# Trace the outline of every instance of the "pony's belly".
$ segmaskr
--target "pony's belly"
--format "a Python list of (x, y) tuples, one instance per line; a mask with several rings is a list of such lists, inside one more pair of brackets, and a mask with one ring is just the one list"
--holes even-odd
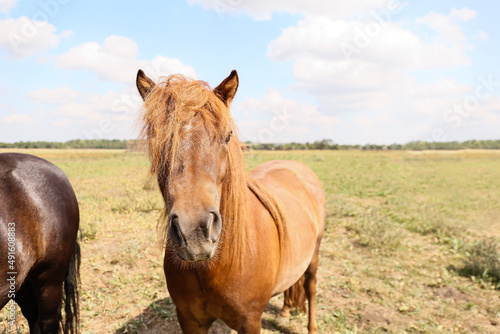
[(305, 272), (311, 262), (314, 250), (312, 250), (310, 255), (302, 261), (286, 271), (281, 275), (283, 275), (274, 287), (272, 295), (274, 296), (282, 293), (296, 283)]
[(311, 221), (309, 229), (297, 229), (292, 223), (289, 228), (289, 232), (298, 231), (302, 231), (299, 233), (289, 233), (288, 237), (289, 239), (287, 253), (283, 256), (276, 282), (273, 291), (273, 295), (283, 292), (296, 283), (305, 272), (312, 261), (318, 238), (317, 226)]
[(305, 272), (312, 261), (319, 238), (323, 232), (324, 224), (322, 210), (324, 213), (324, 195), (322, 195), (322, 187), (314, 173), (306, 166), (300, 163), (289, 161), (272, 161), (255, 168), (252, 176), (264, 184), (281, 202), (286, 218), (286, 227), (285, 248), (280, 255), (280, 264), (273, 291), (273, 296), (286, 290), (298, 281)]

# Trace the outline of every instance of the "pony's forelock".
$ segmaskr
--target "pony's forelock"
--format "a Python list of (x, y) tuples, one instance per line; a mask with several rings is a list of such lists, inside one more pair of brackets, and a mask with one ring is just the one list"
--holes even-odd
[(139, 121), (141, 127), (140, 138), (146, 140), (151, 163), (151, 173), (156, 174), (166, 172), (170, 174), (171, 170), (165, 171), (166, 162), (174, 162), (179, 158), (179, 147), (186, 133), (182, 129), (197, 115), (203, 118), (205, 126), (210, 127), (210, 132), (220, 140), (227, 135), (228, 130), (235, 127), (229, 111), (221, 99), (214, 94), (206, 82), (197, 80), (193, 80), (180, 75), (173, 75), (166, 77), (162, 77), (159, 83), (152, 88), (145, 99)]

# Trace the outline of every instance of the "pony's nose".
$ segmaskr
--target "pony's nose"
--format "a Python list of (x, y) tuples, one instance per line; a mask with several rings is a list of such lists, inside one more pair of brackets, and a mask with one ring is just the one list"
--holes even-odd
[[(184, 218), (180, 217), (178, 213), (174, 212), (169, 215), (169, 223), (172, 234), (178, 241), (187, 244), (188, 242), (190, 231), (196, 232), (197, 230), (201, 231), (205, 239), (214, 243), (218, 240), (221, 230), (221, 216), (218, 210), (212, 210), (201, 219), (192, 218), (194, 219)], [(195, 221), (199, 219), (199, 223)]]
[(204, 213), (182, 212), (172, 211), (169, 215), (169, 228), (168, 232), (170, 241), (176, 250), (177, 253), (180, 258), (187, 261), (200, 261), (207, 260), (214, 255), (220, 236), (222, 228), (222, 222), (220, 213), (216, 208), (209, 210), (204, 210)]

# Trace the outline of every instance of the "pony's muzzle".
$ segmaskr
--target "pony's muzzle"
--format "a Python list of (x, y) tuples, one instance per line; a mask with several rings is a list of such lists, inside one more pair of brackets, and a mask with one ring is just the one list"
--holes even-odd
[(222, 228), (222, 223), (219, 211), (215, 209), (203, 214), (199, 217), (185, 213), (184, 214), (174, 211), (169, 215), (169, 227), (168, 231), (169, 239), (177, 254), (181, 260), (192, 262), (204, 261), (210, 259), (215, 253), (219, 241)]

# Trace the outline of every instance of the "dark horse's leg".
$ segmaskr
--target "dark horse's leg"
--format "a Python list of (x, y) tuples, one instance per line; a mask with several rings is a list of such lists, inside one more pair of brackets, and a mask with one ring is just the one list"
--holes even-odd
[(24, 316), (27, 319), (31, 333), (33, 333), (38, 317), (38, 308), (36, 296), (34, 292), (33, 288), (29, 280), (25, 280), (18, 292), (16, 294), (15, 302), (19, 305)]
[(60, 331), (62, 296), (62, 287), (64, 275), (63, 273), (43, 272), (36, 277), (31, 279), (38, 302), (38, 319), (35, 328), (35, 333), (59, 333)]
[(8, 288), (3, 287), (5, 286), (0, 286), (0, 310), (9, 302), (8, 293)]

